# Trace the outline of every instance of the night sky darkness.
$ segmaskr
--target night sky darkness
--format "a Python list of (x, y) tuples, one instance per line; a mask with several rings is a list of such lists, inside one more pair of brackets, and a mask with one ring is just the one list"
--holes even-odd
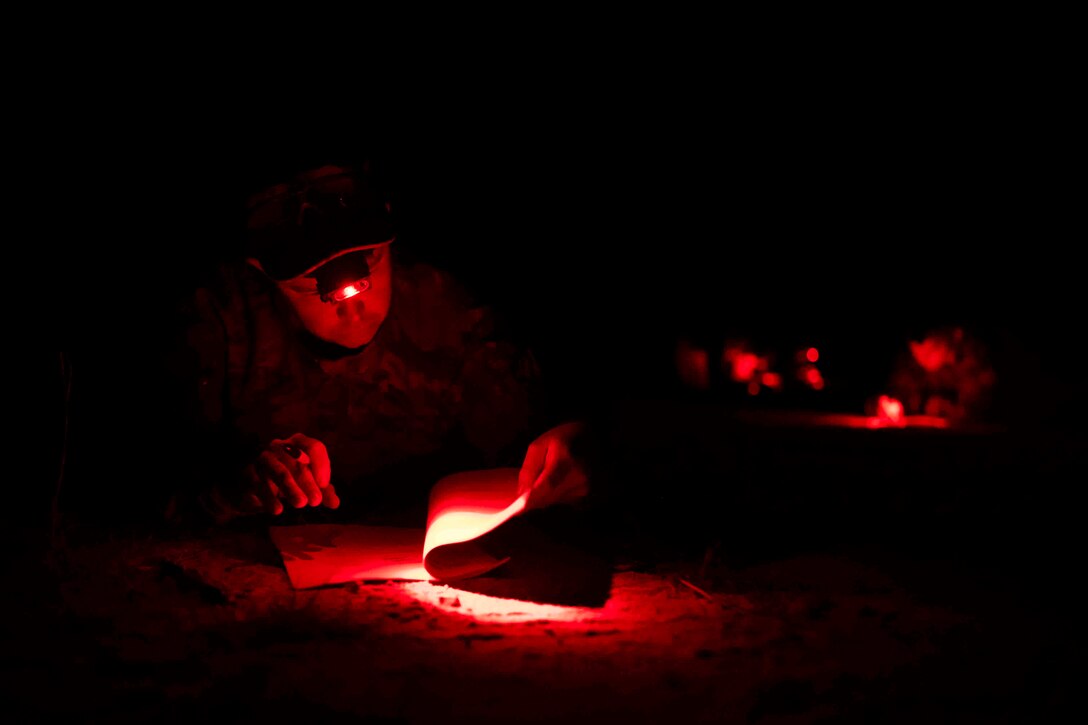
[(792, 107), (768, 107), (719, 126), (693, 112), (649, 129), (621, 114), (527, 130), (512, 121), (394, 136), (369, 128), (363, 119), (345, 112), (337, 123), (244, 117), (168, 135), (163, 121), (113, 130), (108, 142), (86, 136), (64, 145), (56, 160), (74, 168), (77, 182), (64, 254), (49, 254), (71, 293), (43, 301), (76, 346), (95, 340), (127, 347), (133, 326), (155, 326), (164, 307), (209, 265), (239, 249), (244, 195), (288, 170), (329, 159), (373, 159), (383, 174), (400, 224), (399, 253), (448, 268), (512, 322), (508, 328), (533, 346), (553, 377), (609, 397), (673, 392), (672, 350), (680, 338), (717, 350), (726, 337), (741, 337), (782, 356), (809, 344), (825, 346), (840, 382), (814, 405), (851, 408), (885, 382), (892, 359), (906, 343), (941, 325), (961, 325), (990, 342), (994, 354), (1038, 355), (1041, 372), (1080, 387), (1076, 303), (1080, 285), (1064, 210), (1072, 193), (1057, 177), (1058, 141), (1035, 126), (1019, 127), (997, 106), (975, 107), (949, 96), (944, 104), (867, 106), (856, 99), (825, 103), (803, 120)]

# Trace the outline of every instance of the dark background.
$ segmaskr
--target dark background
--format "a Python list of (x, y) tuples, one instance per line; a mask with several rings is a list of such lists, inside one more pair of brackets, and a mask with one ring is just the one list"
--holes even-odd
[[(329, 159), (371, 159), (383, 174), (400, 224), (399, 252), (450, 269), (511, 321), (509, 329), (534, 346), (548, 373), (567, 387), (609, 397), (676, 393), (672, 356), (677, 339), (688, 339), (716, 353), (725, 337), (738, 336), (787, 357), (796, 348), (815, 344), (823, 351), (828, 393), (803, 404), (852, 411), (884, 384), (895, 355), (936, 326), (962, 325), (988, 343), (995, 357), (1015, 356), (1005, 387), (1060, 384), (1063, 396), (1082, 395), (1077, 318), (1080, 282), (1071, 216), (1063, 112), (1043, 90), (1024, 88), (1019, 95), (964, 86), (946, 78), (944, 86), (916, 90), (849, 89), (745, 105), (745, 112), (727, 113), (688, 99), (657, 106), (658, 123), (637, 106), (588, 107), (575, 119), (550, 115), (453, 119), (390, 130), (370, 124), (367, 109), (338, 108), (317, 118), (286, 119), (269, 110), (190, 117), (184, 104), (77, 130), (43, 164), (36, 219), (55, 229), (60, 244), (31, 245), (48, 259), (34, 283), (48, 289), (55, 275), (62, 280), (56, 292), (38, 295), (52, 342), (124, 360), (156, 332), (164, 310), (212, 263), (239, 250), (244, 196), (290, 171)], [(1034, 418), (1076, 418), (1066, 404), (1061, 410), (1027, 411)], [(1015, 422), (1023, 411), (1004, 409), (1002, 419)]]
[[(896, 64), (871, 64), (867, 50), (848, 57), (840, 68), (798, 59), (770, 74), (768, 55), (641, 66), (618, 58), (616, 75), (601, 67), (546, 83), (520, 75), (474, 86), (472, 73), (408, 84), (388, 98), (376, 89), (378, 72), (343, 78), (323, 62), (300, 63), (310, 77), (287, 77), (284, 66), (262, 56), (243, 74), (222, 70), (216, 84), (143, 73), (132, 56), (107, 69), (72, 63), (64, 83), (40, 87), (18, 116), (35, 134), (14, 135), (11, 146), (33, 160), (16, 185), (16, 259), (8, 267), (18, 292), (9, 351), (29, 363), (30, 375), (16, 377), (12, 418), (26, 434), (31, 475), (10, 486), (8, 559), (37, 562), (62, 523), (55, 506), (124, 513), (171, 463), (141, 457), (145, 437), (171, 433), (148, 427), (138, 412), (155, 384), (152, 360), (172, 303), (214, 262), (238, 250), (243, 196), (287, 169), (329, 157), (372, 158), (385, 172), (400, 224), (399, 251), (447, 267), (506, 316), (511, 332), (535, 348), (546, 375), (559, 382), (569, 401), (619, 410), (616, 453), (623, 505), (605, 512), (618, 537), (641, 557), (695, 561), (713, 549), (727, 569), (747, 562), (827, 550), (893, 551), (926, 572), (953, 561), (984, 582), (971, 607), (1008, 602), (1039, 621), (1054, 623), (1028, 679), (1007, 690), (1031, 712), (1044, 702), (1070, 702), (1072, 663), (1064, 626), (1075, 621), (1080, 511), (1073, 503), (1084, 473), (1081, 249), (1084, 236), (1075, 179), (1084, 165), (1069, 79), (1043, 61), (1027, 64), (1013, 38), (1007, 59), (967, 49), (951, 64), (912, 44)], [(720, 413), (743, 406), (855, 412), (885, 384), (895, 355), (934, 326), (961, 324), (988, 343), (1000, 379), (994, 421), (1013, 432), (973, 437), (914, 431), (755, 429), (726, 425)], [(683, 389), (676, 381), (672, 352), (683, 338), (716, 352), (734, 334), (785, 355), (800, 346), (817, 345), (828, 389), (818, 397), (790, 391), (756, 398)], [(984, 632), (997, 652), (1003, 643), (1003, 619)], [(955, 588), (936, 577), (926, 586), (949, 596)], [(1038, 682), (1061, 684), (1051, 701)]]
[[(391, 90), (374, 75), (352, 80), (277, 71), (188, 79), (167, 73), (151, 84), (129, 66), (72, 68), (72, 77), (53, 91), (68, 113), (25, 108), (21, 120), (38, 131), (26, 148), (33, 161), (20, 191), (29, 257), (20, 280), (30, 323), (26, 343), (41, 404), (27, 408), (47, 444), (41, 460), (78, 454), (79, 430), (106, 431), (107, 446), (128, 447), (148, 390), (155, 390), (153, 358), (172, 306), (209, 266), (239, 251), (245, 195), (300, 168), (329, 160), (372, 160), (384, 176), (400, 227), (398, 253), (447, 267), (504, 316), (507, 332), (529, 344), (570, 408), (615, 408), (645, 400), (855, 412), (884, 388), (896, 356), (935, 327), (960, 324), (987, 344), (999, 376), (993, 421), (1016, 428), (1081, 430), (1085, 388), (1080, 354), (1078, 236), (1070, 172), (1076, 167), (1075, 118), (1064, 76), (1008, 57), (984, 67), (970, 57), (918, 59), (870, 65), (858, 58), (815, 64), (749, 63), (727, 83), (709, 63), (665, 71), (637, 63), (614, 77), (595, 73), (558, 86), (534, 76), (506, 86), (435, 75)], [(739, 337), (785, 361), (800, 347), (817, 346), (828, 389), (817, 395), (793, 389), (752, 399), (725, 385), (717, 360), (724, 340)], [(678, 384), (673, 352), (681, 339), (709, 350), (715, 389), (703, 394)], [(64, 420), (71, 425), (68, 449), (58, 443)], [(57, 466), (43, 466), (48, 488)]]

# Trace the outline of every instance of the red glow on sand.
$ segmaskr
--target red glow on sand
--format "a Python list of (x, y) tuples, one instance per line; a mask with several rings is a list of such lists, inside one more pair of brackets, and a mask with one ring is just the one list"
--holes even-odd
[(895, 421), (883, 416), (849, 416), (858, 419), (851, 423), (840, 423), (852, 427), (863, 427), (871, 429), (882, 429), (923, 428), (944, 429), (949, 428), (948, 420), (937, 416), (915, 415), (906, 415), (901, 420)]
[(805, 357), (809, 362), (814, 363), (819, 360), (819, 353), (816, 347), (811, 347), (806, 350)]
[(893, 431), (910, 428), (915, 429), (950, 429), (954, 428), (947, 419), (935, 416), (915, 415), (905, 415), (901, 424), (893, 425), (885, 418), (873, 415), (846, 413), (827, 413), (804, 411), (763, 411), (755, 412), (749, 411), (742, 416), (747, 420), (762, 424), (795, 426), (809, 426), (859, 429)]
[(483, 621), (507, 622), (511, 623), (542, 620), (570, 622), (588, 621), (598, 618), (604, 613), (602, 609), (539, 603), (498, 597), (460, 590), (444, 585), (427, 582), (415, 582), (405, 585), (405, 590), (416, 600), (429, 604), (449, 613), (462, 615)]
[(812, 425), (860, 429), (886, 429), (919, 428), (946, 429), (950, 427), (946, 419), (933, 416), (910, 415), (904, 417), (903, 422), (899, 424), (891, 424), (888, 419), (873, 415), (846, 414), (840, 413), (817, 414), (805, 422)]

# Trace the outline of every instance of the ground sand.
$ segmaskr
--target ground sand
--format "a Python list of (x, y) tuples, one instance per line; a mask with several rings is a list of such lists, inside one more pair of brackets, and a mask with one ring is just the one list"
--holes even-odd
[[(783, 431), (733, 434), (733, 448), (698, 443), (707, 423), (698, 421), (637, 460), (622, 480), (642, 482), (625, 498), (640, 505), (606, 513), (613, 525), (596, 538), (608, 555), (569, 560), (541, 544), (488, 577), (448, 585), (386, 582), (294, 591), (265, 529), (254, 525), (179, 536), (66, 525), (52, 542), (45, 527), (5, 527), (4, 708), (11, 721), (150, 722), (246, 721), (275, 722), (756, 722), (1061, 722), (1072, 700), (1079, 654), (1072, 639), (1080, 565), (1072, 548), (1080, 511), (1058, 499), (1081, 468), (1068, 464), (1073, 447), (1005, 439), (968, 440)], [(736, 493), (724, 504), (693, 500), (682, 482), (697, 479)], [(562, 543), (573, 527), (554, 527), (542, 538)], [(999, 491), (995, 483), (999, 470), (1017, 475)], [(549, 605), (534, 605), (488, 595), (519, 596)], [(589, 587), (577, 575), (594, 570)], [(647, 450), (634, 435), (631, 450)]]

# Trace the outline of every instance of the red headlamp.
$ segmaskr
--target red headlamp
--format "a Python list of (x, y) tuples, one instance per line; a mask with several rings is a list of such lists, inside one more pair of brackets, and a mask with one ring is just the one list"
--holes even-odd
[(337, 303), (344, 301), (368, 290), (371, 285), (370, 277), (371, 271), (370, 264), (371, 256), (376, 253), (372, 248), (350, 253), (332, 260), (313, 271), (310, 275), (316, 279), (318, 292), (323, 301)]
[(340, 302), (355, 296), (365, 291), (370, 287), (370, 283), (369, 279), (363, 278), (353, 283), (346, 285), (323, 296), (322, 297), (334, 302)]

